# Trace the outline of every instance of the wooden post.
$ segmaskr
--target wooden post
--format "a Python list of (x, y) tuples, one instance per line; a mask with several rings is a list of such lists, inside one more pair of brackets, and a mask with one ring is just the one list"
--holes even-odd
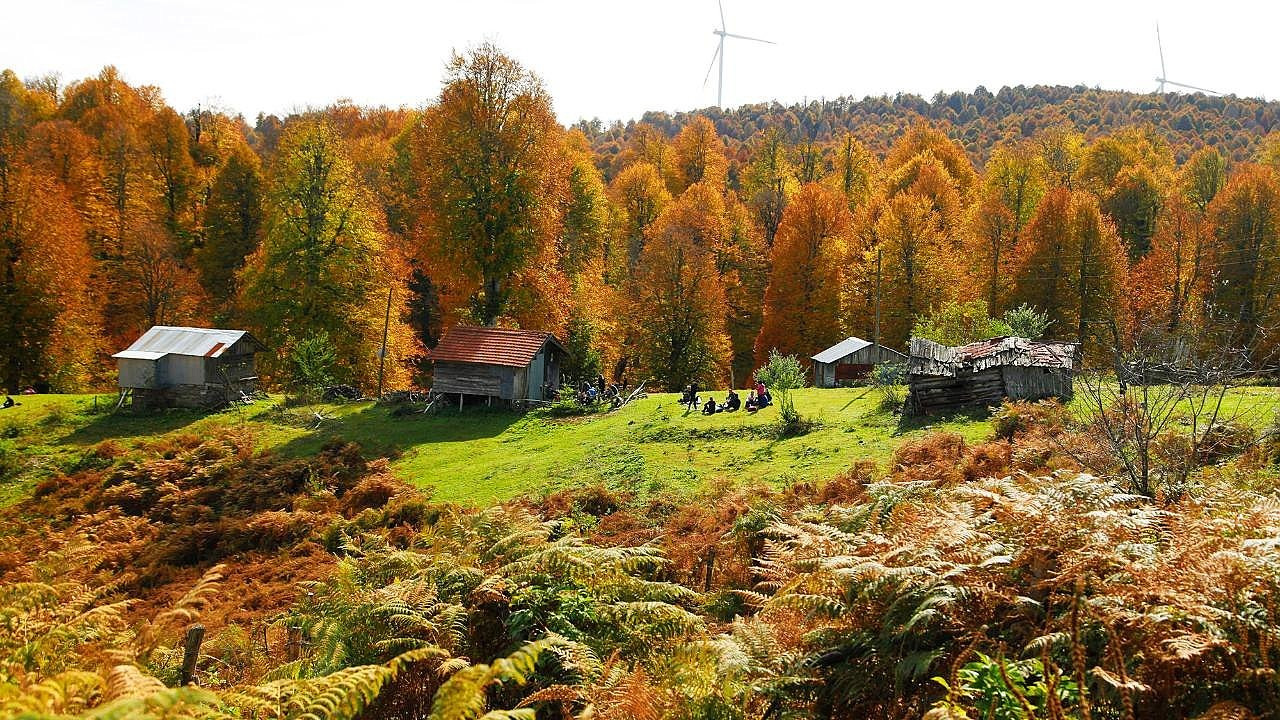
[(184, 651), (181, 674), (181, 685), (185, 686), (193, 683), (200, 649), (206, 631), (204, 626), (200, 624), (194, 624), (187, 629), (184, 644)]
[(302, 628), (298, 626), (290, 626), (287, 630), (286, 644), (287, 656), (287, 660), (291, 662), (299, 659), (301, 655), (302, 641)]
[(882, 249), (877, 247), (875, 290), (875, 321), (873, 342), (878, 346), (880, 345), (881, 298), (881, 278), (882, 256)]
[(463, 393), (459, 393), (459, 411), (461, 412), (463, 409), (463, 403), (464, 397)]
[(389, 321), (392, 303), (392, 299), (393, 287), (389, 287), (386, 308), (386, 315), (384, 323), (384, 330), (380, 353), (380, 359), (378, 379), (378, 398), (381, 399), (383, 395), (384, 372), (389, 328)]

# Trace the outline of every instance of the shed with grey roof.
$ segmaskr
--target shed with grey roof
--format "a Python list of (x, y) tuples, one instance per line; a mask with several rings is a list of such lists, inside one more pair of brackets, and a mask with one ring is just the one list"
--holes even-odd
[(1049, 398), (1071, 399), (1073, 392), (1073, 379), (1081, 360), (1080, 344), (1070, 342), (1037, 341), (1019, 337), (999, 337), (981, 340), (957, 347), (951, 347), (923, 338), (911, 338), (908, 372), (909, 392), (905, 409), (912, 414), (946, 413), (968, 408), (997, 406), (1007, 399), (1034, 401)]
[(856, 337), (851, 336), (812, 357), (814, 374), (814, 383), (815, 387), (830, 388), (835, 387), (842, 382), (856, 380), (869, 374), (873, 367), (883, 363), (907, 361), (907, 356), (893, 349)]
[(113, 355), (117, 362), (120, 391), (130, 395), (136, 406), (219, 407), (257, 390), (255, 353), (264, 349), (263, 345), (246, 331), (191, 327), (153, 326), (126, 349)]

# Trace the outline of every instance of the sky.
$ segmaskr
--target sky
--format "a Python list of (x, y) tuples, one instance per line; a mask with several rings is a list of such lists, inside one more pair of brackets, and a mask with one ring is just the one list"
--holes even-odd
[[(716, 73), (703, 85), (718, 40), (711, 32), (720, 24), (716, 0), (617, 2), (606, 0), (478, 0), (447, 2), (396, 0), (0, 0), (0, 66), (25, 77), (59, 72), (65, 82), (95, 74), (112, 63), (132, 85), (156, 85), (179, 112), (201, 104), (242, 113), (251, 120), (260, 112), (281, 114), (346, 98), (359, 105), (422, 107), (436, 98), (449, 54), (491, 41), (542, 77), (561, 121), (635, 119), (648, 110), (691, 110), (716, 105)], [(1144, 92), (1154, 91), (1160, 70), (1155, 27), (1159, 22), (1168, 79), (1243, 96), (1280, 98), (1280, 74), (1273, 44), (1280, 4), (1272, 1), (1165, 2), (1116, 0), (990, 2), (859, 0), (723, 0), (728, 31), (773, 40), (775, 45), (727, 39), (724, 105), (911, 92), (921, 95), (1026, 84), (1075, 84)]]

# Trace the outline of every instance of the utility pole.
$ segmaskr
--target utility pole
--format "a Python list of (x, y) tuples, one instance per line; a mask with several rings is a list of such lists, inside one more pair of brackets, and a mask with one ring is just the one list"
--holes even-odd
[(882, 249), (877, 247), (875, 290), (875, 320), (873, 341), (876, 345), (880, 345), (881, 300), (881, 279), (882, 257)]
[(389, 323), (392, 301), (393, 288), (389, 287), (386, 308), (386, 314), (384, 322), (384, 331), (379, 355), (380, 359), (378, 379), (378, 398), (381, 399), (383, 394), (385, 363), (387, 351), (387, 345), (389, 330)]

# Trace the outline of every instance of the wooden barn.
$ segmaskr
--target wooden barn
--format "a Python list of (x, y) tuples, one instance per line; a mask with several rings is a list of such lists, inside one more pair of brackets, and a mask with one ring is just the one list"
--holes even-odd
[(912, 338), (908, 368), (909, 392), (905, 410), (911, 414), (945, 413), (967, 408), (997, 406), (1006, 398), (1031, 401), (1054, 397), (1068, 400), (1073, 394), (1073, 379), (1081, 361), (1079, 343), (1037, 341), (1016, 337), (999, 337), (979, 341), (958, 347), (950, 347), (922, 338)]
[(131, 396), (133, 404), (140, 407), (220, 407), (256, 390), (258, 380), (255, 367), (255, 353), (266, 348), (247, 331), (188, 327), (153, 326), (126, 349), (113, 355), (117, 362), (121, 394)]
[(855, 337), (850, 337), (813, 356), (814, 387), (832, 388), (844, 381), (856, 380), (867, 376), (875, 365), (890, 362), (906, 362), (908, 357), (899, 352), (875, 343)]
[(569, 353), (551, 333), (526, 330), (486, 327), (459, 326), (448, 330), (428, 355), (434, 366), (432, 389), (437, 392), (458, 395), (460, 403), (465, 396), (477, 396), (516, 402), (547, 400), (549, 393), (559, 389), (561, 382), (561, 369)]

